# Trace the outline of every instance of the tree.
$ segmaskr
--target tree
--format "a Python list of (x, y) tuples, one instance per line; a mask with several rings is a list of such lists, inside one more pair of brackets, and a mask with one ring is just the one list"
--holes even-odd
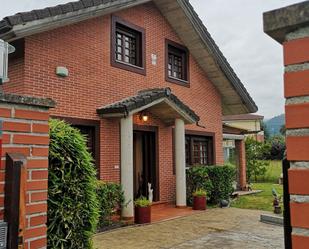
[(269, 151), (270, 149), (269, 144), (265, 143), (259, 142), (250, 137), (248, 138), (247, 138), (245, 142), (246, 146), (246, 150), (247, 172), (247, 179), (249, 183), (254, 176), (255, 180), (256, 181), (257, 181), (257, 177), (265, 175), (267, 167), (268, 165), (269, 167), (269, 162), (265, 161), (265, 155), (270, 152)]
[(282, 125), (280, 129), (280, 133), (284, 136), (286, 135), (286, 126), (284, 125)]
[(271, 144), (270, 157), (269, 159), (274, 160), (283, 160), (285, 151), (286, 149), (285, 138), (286, 137), (278, 135), (280, 136), (276, 136), (272, 137), (270, 141), (268, 142)]
[(264, 136), (265, 140), (268, 140), (270, 138), (270, 134), (266, 124), (265, 122), (261, 122), (261, 130), (265, 131), (264, 132)]

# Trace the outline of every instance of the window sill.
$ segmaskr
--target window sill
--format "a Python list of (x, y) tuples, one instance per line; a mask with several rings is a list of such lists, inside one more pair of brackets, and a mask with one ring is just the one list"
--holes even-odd
[(190, 86), (190, 82), (185, 80), (180, 79), (168, 76), (166, 77), (166, 81), (168, 81), (168, 82), (176, 84), (187, 87), (189, 88)]
[(112, 60), (111, 65), (114, 67), (118, 68), (131, 72), (137, 73), (145, 76), (146, 74), (146, 69), (143, 67), (136, 66), (131, 64), (116, 60)]

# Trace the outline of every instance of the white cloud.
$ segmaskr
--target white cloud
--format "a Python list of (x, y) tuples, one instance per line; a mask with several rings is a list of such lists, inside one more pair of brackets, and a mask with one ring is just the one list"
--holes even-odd
[[(263, 33), (263, 24), (262, 13), (266, 11), (286, 6), (290, 4), (301, 2), (294, 0), (232, 0), (209, 0), (205, 1), (197, 0), (190, 0), (195, 9), (224, 54), (256, 102), (259, 107), (259, 113), (268, 117), (283, 113), (284, 109), (283, 86), (283, 68), (282, 49), (280, 45)], [(68, 2), (68, 0), (0, 0), (2, 2), (0, 10), (0, 18), (23, 11), (28, 11), (34, 9), (42, 8)]]

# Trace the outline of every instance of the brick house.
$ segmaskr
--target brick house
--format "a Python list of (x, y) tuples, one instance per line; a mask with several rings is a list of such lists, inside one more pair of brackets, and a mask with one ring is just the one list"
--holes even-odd
[[(63, 119), (75, 126), (88, 136), (88, 145), (95, 159), (99, 178), (106, 181), (122, 182), (127, 200), (132, 200), (139, 195), (147, 195), (147, 183), (151, 183), (154, 190), (154, 201), (160, 203), (176, 201), (176, 206), (186, 206), (185, 167), (195, 164), (210, 165), (222, 165), (224, 160), (222, 146), (223, 139), (222, 128), (222, 115), (253, 113), (257, 111), (256, 105), (187, 0), (83, 0), (54, 7), (22, 13), (7, 17), (0, 21), (0, 38), (15, 46), (16, 51), (9, 59), (9, 80), (2, 86), (5, 92), (54, 99), (58, 105), (51, 112), (51, 116)], [(123, 211), (123, 216), (129, 218), (133, 216), (133, 201)], [(244, 143), (239, 143), (240, 150), (244, 151)], [(243, 170), (245, 162), (241, 160)]]

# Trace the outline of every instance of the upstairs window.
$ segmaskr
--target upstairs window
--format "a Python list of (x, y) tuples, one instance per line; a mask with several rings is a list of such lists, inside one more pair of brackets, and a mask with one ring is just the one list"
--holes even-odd
[(127, 22), (117, 17), (113, 16), (112, 21), (112, 65), (119, 68), (138, 73), (145, 74), (145, 37), (143, 29)]
[(178, 44), (168, 40), (166, 42), (166, 61), (167, 59), (166, 68), (166, 80), (175, 83), (184, 85), (189, 86), (189, 82), (188, 75), (189, 77), (188, 56), (188, 50), (184, 47)]

